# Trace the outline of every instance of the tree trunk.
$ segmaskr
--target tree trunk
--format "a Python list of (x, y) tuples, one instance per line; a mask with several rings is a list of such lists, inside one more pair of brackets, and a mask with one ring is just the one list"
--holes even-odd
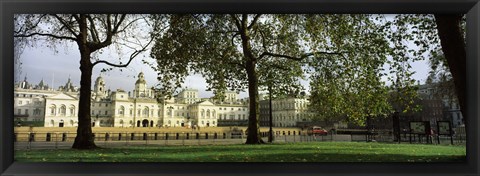
[(246, 67), (248, 79), (248, 90), (250, 102), (249, 103), (249, 110), (250, 108), (249, 114), (248, 129), (248, 133), (247, 137), (246, 144), (261, 144), (266, 143), (261, 139), (260, 130), (260, 125), (257, 116), (260, 112), (258, 106), (259, 99), (258, 98), (258, 79), (257, 74), (255, 68), (255, 62), (251, 60), (247, 62)]
[(91, 122), (90, 110), (91, 104), (91, 82), (92, 70), (93, 66), (90, 60), (90, 56), (91, 52), (87, 44), (87, 32), (86, 19), (85, 15), (80, 15), (81, 19), (79, 23), (80, 29), (80, 34), (81, 34), (78, 38), (77, 44), (78, 44), (81, 56), (80, 65), (81, 74), (80, 87), (80, 93), (78, 113), (78, 121), (77, 134), (72, 148), (79, 149), (90, 149), (97, 148), (94, 142), (94, 138), (92, 133)]
[[(462, 114), (466, 115), (465, 113), (467, 108), (466, 105), (466, 48), (463, 33), (460, 26), (461, 20), (463, 15), (443, 15), (435, 14), (436, 23), (439, 37), (441, 41), (442, 50), (444, 54), (448, 64), (451, 73), (453, 77), (456, 92)], [(468, 117), (464, 116), (464, 119)]]
[[(96, 148), (92, 132), (90, 111), (91, 99), (91, 84), (92, 66), (86, 66), (85, 67), (83, 63), (80, 67), (82, 71), (81, 70), (80, 93), (79, 103), (78, 122), (77, 133), (74, 144), (73, 144), (72, 148), (79, 149), (89, 149)], [(83, 61), (84, 56), (82, 56)]]

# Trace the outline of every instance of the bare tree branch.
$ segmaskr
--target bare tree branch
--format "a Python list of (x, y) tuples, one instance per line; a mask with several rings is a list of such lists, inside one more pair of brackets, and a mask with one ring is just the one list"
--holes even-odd
[(262, 14), (257, 14), (254, 18), (252, 22), (251, 23), (247, 28), (249, 30), (255, 25)]
[(286, 55), (281, 54), (273, 53), (266, 51), (259, 56), (259, 60), (260, 59), (266, 56), (279, 57), (294, 60), (300, 61), (308, 57), (319, 54), (330, 55), (339, 55), (345, 58), (346, 57), (342, 55), (345, 53), (337, 52), (320, 52), (308, 53), (304, 54), (299, 57), (297, 57)]
[(235, 24), (236, 25), (238, 30), (240, 31), (241, 30), (241, 26), (239, 20), (236, 16), (235, 14), (230, 14), (231, 18), (234, 20)]
[(72, 27), (73, 26), (69, 26), (71, 25), (66, 22), (66, 21), (56, 14), (50, 14), (53, 16), (59, 21), (64, 25), (62, 26), (65, 26), (68, 31), (74, 36), (76, 36), (79, 34), (76, 34)]
[(98, 30), (96, 29), (94, 21), (92, 17), (91, 16), (87, 16), (88, 21), (89, 19), (90, 25), (90, 31), (92, 38), (93, 41), (99, 43), (97, 42), (101, 42), (100, 41), (98, 34)]
[(13, 36), (16, 37), (23, 37), (23, 38), (35, 36), (42, 36), (51, 37), (56, 39), (71, 40), (76, 41), (77, 39), (73, 37), (65, 36), (59, 36), (51, 34), (37, 33), (36, 31), (35, 33), (25, 34), (18, 34)]
[(97, 64), (102, 63), (106, 64), (110, 66), (117, 67), (127, 67), (135, 57), (136, 57), (141, 53), (147, 50), (148, 46), (154, 41), (154, 38), (151, 38), (149, 42), (139, 50), (134, 51), (131, 55), (130, 54), (129, 61), (125, 64), (114, 64), (104, 60), (100, 60), (93, 63), (92, 66), (95, 66)]

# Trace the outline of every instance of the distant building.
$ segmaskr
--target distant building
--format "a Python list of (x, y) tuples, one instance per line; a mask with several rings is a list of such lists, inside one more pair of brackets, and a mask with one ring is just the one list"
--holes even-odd
[[(214, 103), (208, 99), (203, 99), (199, 98), (198, 90), (194, 89), (185, 89), (170, 99), (166, 100), (162, 103), (158, 103), (156, 95), (153, 86), (149, 88), (142, 72), (139, 74), (132, 94), (121, 89), (114, 91), (107, 89), (107, 84), (100, 75), (95, 81), (91, 96), (91, 122), (93, 127), (187, 127), (195, 125), (200, 127), (217, 126), (222, 124), (235, 125), (239, 125), (248, 120), (248, 106), (238, 99), (238, 95), (234, 92), (227, 92), (227, 101), (219, 103)], [(64, 86), (60, 86), (57, 90), (50, 88), (41, 81), (38, 85), (33, 86), (27, 82), (27, 77), (25, 80), (16, 85), (14, 107), (16, 119), (26, 121), (44, 121), (44, 127), (73, 127), (78, 126), (78, 112), (79, 88), (74, 86), (69, 78)]]
[[(273, 122), (272, 126), (277, 127), (298, 127), (300, 122), (301, 123), (309, 122), (313, 112), (308, 111), (308, 107), (309, 103), (308, 99), (304, 98), (300, 98), (289, 96), (284, 98), (272, 99), (272, 122)], [(269, 105), (269, 100), (266, 96), (264, 99), (259, 102), (260, 110), (260, 122), (261, 126), (269, 126), (269, 114), (270, 116), (269, 110), (270, 106)]]
[(418, 93), (421, 98), (421, 103), (424, 107), (422, 113), (422, 120), (430, 121), (432, 125), (436, 125), (436, 121), (445, 120), (451, 121), (454, 128), (464, 124), (462, 114), (460, 110), (460, 107), (456, 98), (445, 96), (440, 97), (434, 95), (441, 89), (434, 84), (425, 84), (419, 86)]

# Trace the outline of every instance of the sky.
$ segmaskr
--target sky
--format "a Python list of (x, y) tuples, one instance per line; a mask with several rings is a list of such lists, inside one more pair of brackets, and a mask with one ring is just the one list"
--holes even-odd
[[(43, 79), (44, 83), (57, 88), (65, 84), (69, 77), (74, 86), (79, 86), (80, 80), (80, 73), (79, 66), (80, 56), (77, 45), (71, 42), (70, 44), (61, 44), (57, 45), (57, 52), (50, 48), (42, 44), (32, 47), (27, 47), (21, 55), (20, 60), (22, 63), (20, 71), (15, 71), (15, 81), (22, 81), (26, 76), (28, 82), (32, 84), (37, 84)], [(136, 82), (139, 72), (144, 72), (148, 87), (155, 86), (157, 82), (156, 74), (150, 66), (143, 64), (142, 59), (153, 64), (155, 60), (149, 57), (149, 51), (147, 51), (133, 60), (127, 68), (123, 68), (121, 72), (119, 68), (113, 68), (113, 70), (102, 73), (100, 72), (102, 68), (111, 68), (110, 66), (103, 64), (96, 65), (93, 70), (92, 81), (92, 89), (95, 80), (98, 76), (102, 75), (106, 83), (106, 87), (111, 90), (121, 89), (133, 92), (135, 80)], [(206, 91), (207, 84), (205, 80), (202, 76), (197, 74), (188, 76), (185, 81), (182, 87), (198, 89), (201, 98), (212, 97), (214, 93)], [(414, 73), (413, 78), (424, 84), (430, 68), (425, 60), (411, 63)], [(119, 63), (119, 56), (115, 50), (107, 50), (97, 57), (101, 59), (114, 63)], [(309, 80), (300, 80), (308, 93), (309, 91)], [(248, 97), (247, 92), (240, 92), (240, 98)], [(125, 57), (122, 61), (124, 63), (127, 61)], [(382, 81), (387, 81), (385, 77)]]
[[(66, 83), (69, 77), (75, 86), (79, 86), (80, 78), (79, 61), (80, 55), (77, 47), (68, 46), (66, 50), (62, 50), (55, 54), (52, 49), (40, 46), (33, 48), (27, 47), (20, 57), (22, 64), (20, 75), (16, 74), (15, 81), (22, 81), (26, 76), (28, 83), (37, 84), (43, 79), (45, 83), (56, 88)], [(100, 75), (104, 78), (107, 88), (113, 91), (117, 89), (122, 89), (126, 91), (133, 91), (135, 82), (139, 72), (144, 72), (148, 87), (153, 86), (157, 83), (156, 74), (152, 68), (142, 63), (143, 56), (134, 59), (129, 66), (121, 71), (117, 68), (107, 72), (102, 73), (99, 71), (103, 68), (110, 68), (106, 65), (98, 65), (94, 67), (92, 78), (92, 86), (96, 78)], [(205, 90), (207, 85), (206, 81), (202, 76), (198, 75), (191, 75), (187, 77), (183, 87), (194, 88), (199, 90), (200, 97), (204, 98), (213, 96), (213, 93)], [(412, 63), (413, 69), (416, 73), (413, 76), (414, 79), (418, 80), (422, 83), (425, 82), (429, 69), (427, 61), (420, 61)], [(149, 62), (155, 62), (152, 58), (148, 57), (148, 50), (145, 56), (145, 60)], [(247, 92), (240, 92), (240, 98), (248, 97)], [(308, 91), (308, 80), (301, 81)], [(108, 58), (110, 54), (106, 54), (101, 57)], [(114, 59), (109, 60), (113, 62), (119, 61)]]

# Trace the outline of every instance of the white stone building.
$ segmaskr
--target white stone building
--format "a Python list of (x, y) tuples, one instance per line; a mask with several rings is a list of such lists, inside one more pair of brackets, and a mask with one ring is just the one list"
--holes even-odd
[[(215, 104), (209, 99), (205, 99), (199, 98), (198, 90), (194, 89), (184, 89), (178, 94), (163, 103), (158, 103), (153, 87), (149, 88), (142, 72), (138, 74), (138, 79), (135, 83), (135, 87), (132, 94), (121, 89), (114, 91), (106, 89), (107, 84), (101, 76), (96, 79), (92, 90), (91, 109), (92, 127), (189, 127), (195, 125), (201, 127), (218, 126), (218, 119), (222, 118), (226, 120), (235, 119), (248, 119), (248, 108), (246, 104), (242, 103), (238, 100), (238, 95), (233, 92), (228, 92), (228, 101), (223, 103)], [(78, 88), (73, 86), (69, 79), (66, 85), (61, 87), (57, 90), (49, 89), (43, 85), (43, 80), (41, 81), (42, 89), (27, 83), (25, 78), (24, 82), (19, 83), (15, 91), (15, 106), (16, 118), (22, 118), (26, 121), (36, 120), (44, 122), (44, 127), (73, 127), (78, 126), (78, 107), (79, 93)], [(30, 115), (29, 112), (34, 112), (34, 115)]]
[[(274, 127), (296, 127), (298, 122), (308, 122), (313, 114), (308, 109), (309, 102), (307, 98), (298, 98), (289, 96), (289, 97), (280, 98), (272, 100), (272, 122)], [(260, 122), (261, 126), (269, 126), (269, 99), (265, 98), (259, 102), (260, 109)]]

